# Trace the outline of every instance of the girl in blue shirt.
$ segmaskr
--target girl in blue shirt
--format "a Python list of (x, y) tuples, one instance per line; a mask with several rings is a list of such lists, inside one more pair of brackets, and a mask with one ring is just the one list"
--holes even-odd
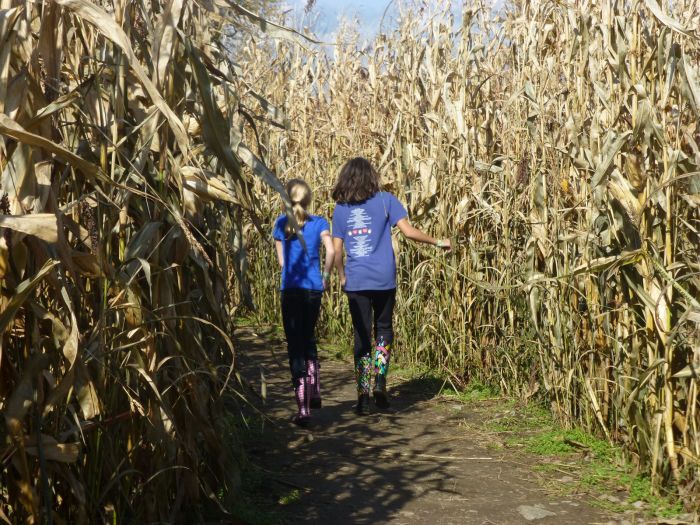
[[(333, 243), (335, 250), (335, 264), (338, 270), (341, 284), (347, 296), (354, 330), (354, 356), (358, 398), (356, 412), (361, 415), (369, 414), (369, 395), (372, 367), (375, 375), (373, 394), (375, 405), (379, 408), (388, 408), (389, 404), (386, 388), (386, 381), (394, 335), (392, 319), (396, 292), (396, 264), (391, 239), (391, 228), (396, 225), (406, 238), (419, 242), (432, 244), (447, 251), (451, 248), (449, 239), (435, 239), (409, 224), (405, 208), (392, 193), (379, 191), (379, 176), (366, 158), (358, 157), (348, 161), (341, 170), (332, 194), (336, 204), (333, 216)], [(343, 250), (347, 260), (343, 264)]]
[[(321, 408), (319, 368), (314, 332), (320, 309), (322, 292), (328, 288), (328, 281), (334, 258), (334, 249), (329, 230), (329, 224), (325, 218), (311, 214), (307, 211), (312, 199), (311, 188), (302, 179), (292, 179), (287, 184), (286, 189), (292, 204), (293, 214), (299, 229), (297, 234), (287, 216), (282, 214), (276, 221), (273, 234), (278, 261), (282, 270), (281, 283), (281, 305), (283, 322), (287, 343), (289, 362), (298, 410), (293, 422), (306, 427), (310, 420), (310, 408)], [(324, 267), (321, 272), (320, 254), (321, 244), (325, 249)], [(298, 238), (303, 237), (304, 245)]]

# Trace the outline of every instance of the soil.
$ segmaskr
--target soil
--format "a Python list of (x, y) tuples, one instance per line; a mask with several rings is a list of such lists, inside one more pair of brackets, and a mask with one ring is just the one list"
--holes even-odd
[(248, 328), (238, 333), (239, 365), (244, 379), (255, 393), (265, 391), (263, 406), (264, 421), (258, 418), (255, 439), (248, 445), (247, 456), (264, 478), (255, 489), (257, 505), (274, 512), (281, 523), (356, 524), (424, 524), (577, 524), (614, 523), (613, 517), (592, 506), (585, 496), (558, 496), (547, 490), (533, 469), (538, 460), (490, 446), (487, 437), (471, 433), (475, 420), (485, 417), (483, 412), (470, 410), (470, 406), (436, 397), (442, 383), (423, 379), (406, 380), (390, 373), (390, 409), (381, 411), (373, 406), (370, 416), (357, 416), (353, 409), (356, 399), (351, 362), (321, 357), (322, 408), (312, 411), (312, 425), (307, 429), (299, 428), (291, 422), (295, 408), (284, 342), (280, 337), (261, 336)]

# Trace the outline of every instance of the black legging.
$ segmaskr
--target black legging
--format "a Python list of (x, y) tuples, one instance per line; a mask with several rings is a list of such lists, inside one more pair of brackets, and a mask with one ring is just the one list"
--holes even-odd
[(314, 334), (316, 324), (320, 311), (322, 292), (305, 289), (289, 289), (281, 291), (281, 301), (283, 324), (287, 341), (287, 345), (292, 381), (305, 377), (306, 373), (306, 360), (317, 358), (317, 348)]
[[(375, 290), (346, 292), (348, 298), (354, 331), (354, 355), (356, 359), (370, 355), (375, 345), (375, 341), (382, 338), (387, 345), (392, 344), (394, 335), (393, 328), (393, 311), (395, 303), (396, 289), (389, 290)], [(372, 330), (374, 326), (375, 340), (372, 339)]]

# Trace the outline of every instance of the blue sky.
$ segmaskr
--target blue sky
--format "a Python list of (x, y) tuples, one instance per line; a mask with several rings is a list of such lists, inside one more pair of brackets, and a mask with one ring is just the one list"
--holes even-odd
[[(356, 17), (360, 20), (360, 35), (371, 40), (379, 31), (385, 11), (386, 15), (383, 21), (383, 26), (385, 30), (393, 26), (398, 14), (398, 4), (406, 5), (406, 0), (316, 0), (311, 15), (305, 15), (304, 10), (307, 0), (282, 0), (283, 10), (287, 11), (286, 22), (297, 28), (307, 28), (323, 41), (331, 42), (341, 17), (352, 20)], [(450, 5), (458, 28), (461, 18), (462, 0), (451, 0)], [(503, 6), (505, 0), (487, 0), (486, 5), (491, 4), (491, 9), (496, 10)]]
[[(374, 36), (377, 32), (384, 12), (389, 5), (388, 17), (397, 12), (394, 8), (396, 3), (388, 0), (316, 0), (312, 13), (313, 24), (311, 28), (316, 35), (322, 39), (332, 34), (336, 30), (340, 17), (351, 19), (357, 17), (360, 21), (363, 29), (362, 33), (367, 36)], [(287, 4), (292, 11), (292, 19), (296, 21), (303, 18), (306, 0), (287, 0)], [(307, 17), (305, 24), (310, 23)], [(390, 21), (386, 19), (385, 24)]]

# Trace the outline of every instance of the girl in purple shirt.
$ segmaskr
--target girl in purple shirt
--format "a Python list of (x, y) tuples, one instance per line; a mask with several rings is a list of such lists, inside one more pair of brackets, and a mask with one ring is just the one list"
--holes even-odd
[[(341, 284), (347, 296), (354, 330), (354, 357), (358, 399), (355, 411), (361, 415), (369, 414), (369, 395), (372, 367), (375, 375), (373, 394), (375, 405), (379, 408), (388, 408), (389, 404), (386, 388), (386, 380), (394, 334), (392, 322), (396, 291), (396, 264), (391, 239), (391, 228), (396, 225), (406, 238), (419, 242), (432, 244), (447, 251), (451, 248), (450, 239), (434, 239), (410, 224), (404, 206), (391, 193), (379, 191), (379, 176), (366, 158), (358, 157), (348, 161), (341, 170), (332, 194), (336, 204), (332, 222), (333, 242), (335, 253), (335, 264), (338, 270)], [(347, 259), (343, 263), (343, 251)]]

